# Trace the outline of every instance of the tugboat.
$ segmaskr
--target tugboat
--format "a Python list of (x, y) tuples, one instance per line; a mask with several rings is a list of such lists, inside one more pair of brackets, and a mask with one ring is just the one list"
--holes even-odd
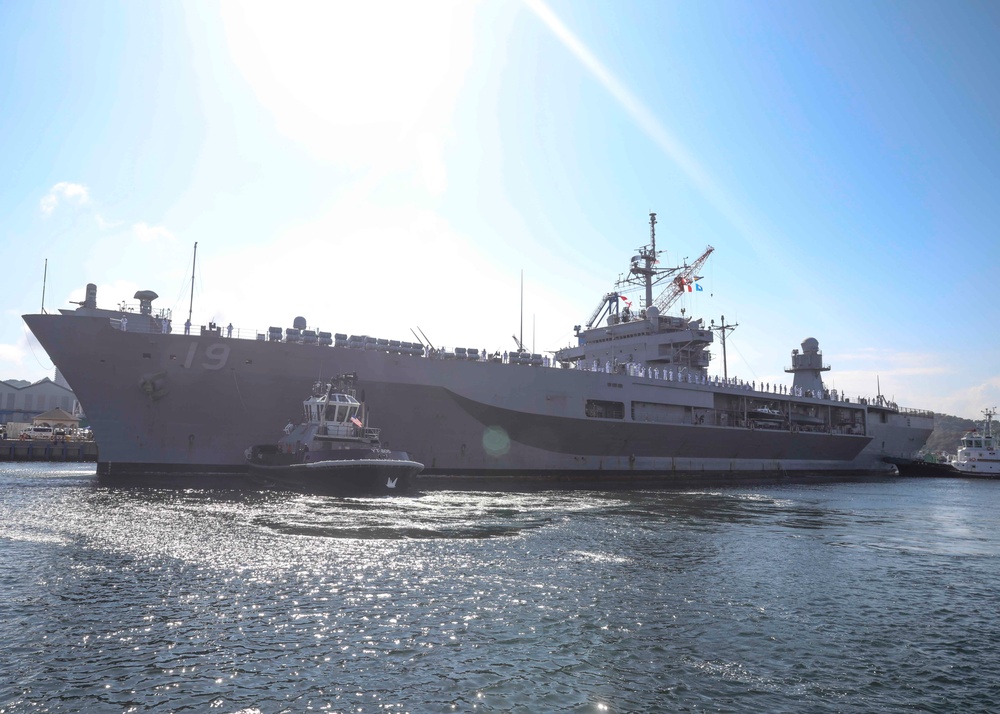
[(951, 466), (963, 475), (988, 478), (1000, 478), (1000, 449), (998, 449), (997, 438), (992, 431), (992, 419), (996, 414), (996, 408), (984, 410), (985, 422), (985, 430), (981, 435), (976, 428), (965, 433), (961, 440), (961, 444), (955, 457), (951, 462)]
[(245, 453), (249, 476), (254, 485), (263, 488), (325, 494), (351, 495), (360, 494), (392, 494), (407, 490), (411, 477), (423, 470), (423, 464), (410, 459), (406, 452), (389, 450), (381, 446), (379, 429), (365, 425), (366, 410), (355, 396), (356, 374), (346, 374), (326, 384), (316, 383), (311, 395), (303, 401), (304, 421), (297, 425), (290, 422), (276, 443), (251, 446)]

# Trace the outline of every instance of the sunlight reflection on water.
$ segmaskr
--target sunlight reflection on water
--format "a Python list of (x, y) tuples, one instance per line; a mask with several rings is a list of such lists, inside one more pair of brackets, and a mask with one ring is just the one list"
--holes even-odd
[(1000, 535), (995, 484), (935, 480), (673, 492), (545, 492), (526, 494), (436, 492), (384, 499), (342, 499), (275, 493), (104, 489), (92, 486), (92, 470), (46, 465), (0, 467), (0, 582), (4, 595), (0, 671), (14, 673), (0, 688), (0, 712), (169, 710), (269, 711), (538, 711), (866, 711), (906, 708), (984, 710), (999, 698), (1000, 667), (991, 652), (1000, 632), (994, 608)]

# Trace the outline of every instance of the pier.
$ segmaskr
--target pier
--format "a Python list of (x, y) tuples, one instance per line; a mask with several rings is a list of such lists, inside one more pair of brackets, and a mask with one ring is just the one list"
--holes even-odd
[(96, 462), (98, 455), (97, 444), (93, 441), (8, 440), (3, 438), (0, 442), (0, 462), (7, 461), (41, 461), (64, 462)]

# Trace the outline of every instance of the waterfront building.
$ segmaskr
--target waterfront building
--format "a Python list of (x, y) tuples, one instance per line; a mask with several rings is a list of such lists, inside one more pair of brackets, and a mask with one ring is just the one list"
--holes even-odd
[(21, 380), (0, 381), (0, 423), (18, 422), (31, 423), (39, 416), (53, 409), (62, 409), (70, 415), (78, 417), (82, 414), (79, 403), (71, 389), (46, 377), (36, 382), (31, 383)]

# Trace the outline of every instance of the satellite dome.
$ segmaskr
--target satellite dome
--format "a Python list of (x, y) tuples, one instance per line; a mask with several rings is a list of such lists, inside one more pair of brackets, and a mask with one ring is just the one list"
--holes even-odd
[(812, 337), (807, 337), (801, 344), (803, 353), (818, 352), (819, 348), (819, 344), (817, 339)]

